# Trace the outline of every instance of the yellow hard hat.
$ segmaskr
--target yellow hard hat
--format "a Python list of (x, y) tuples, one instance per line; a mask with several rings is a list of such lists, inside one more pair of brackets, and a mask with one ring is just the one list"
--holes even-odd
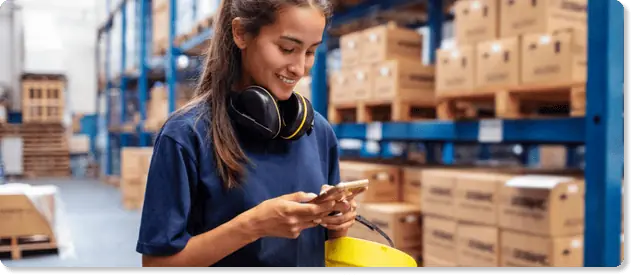
[(326, 267), (418, 267), (417, 263), (413, 257), (393, 247), (393, 243), (387, 234), (386, 234), (376, 226), (360, 216), (356, 216), (356, 220), (385, 237), (391, 246), (389, 246), (379, 243), (361, 239), (349, 237), (342, 237), (326, 241), (325, 246)]

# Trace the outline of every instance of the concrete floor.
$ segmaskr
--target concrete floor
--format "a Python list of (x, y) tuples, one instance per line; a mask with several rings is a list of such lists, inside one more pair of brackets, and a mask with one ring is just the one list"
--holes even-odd
[(58, 186), (64, 210), (64, 224), (69, 236), (68, 241), (58, 240), (63, 247), (58, 253), (49, 253), (41, 255), (27, 255), (23, 259), (14, 261), (4, 257), (0, 258), (1, 263), (10, 268), (15, 267), (137, 267), (141, 265), (141, 256), (135, 250), (140, 220), (140, 211), (127, 210), (122, 207), (120, 190), (95, 180), (72, 179), (54, 180), (49, 180), (25, 181), (25, 183), (36, 185), (44, 184)]

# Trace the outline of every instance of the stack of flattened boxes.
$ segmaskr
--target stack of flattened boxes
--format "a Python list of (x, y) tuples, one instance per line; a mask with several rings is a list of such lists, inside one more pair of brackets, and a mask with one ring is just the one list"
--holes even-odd
[(125, 208), (130, 210), (142, 208), (147, 180), (147, 176), (149, 169), (153, 152), (153, 147), (124, 147), (121, 151), (121, 182), (120, 187), (122, 195), (122, 203)]

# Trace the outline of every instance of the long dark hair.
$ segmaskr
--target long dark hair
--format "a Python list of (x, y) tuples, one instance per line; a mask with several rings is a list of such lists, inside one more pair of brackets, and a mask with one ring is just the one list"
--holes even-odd
[(207, 104), (211, 111), (202, 114), (208, 118), (200, 120), (210, 124), (210, 141), (212, 142), (217, 170), (226, 188), (237, 187), (244, 172), (244, 164), (249, 161), (240, 145), (227, 110), (227, 98), (233, 84), (241, 79), (241, 55), (240, 50), (234, 42), (232, 31), (232, 22), (234, 18), (239, 17), (246, 32), (254, 36), (258, 35), (261, 27), (274, 23), (279, 10), (284, 7), (301, 6), (319, 8), (327, 19), (331, 17), (331, 7), (328, 0), (222, 0), (219, 11), (214, 22), (214, 33), (208, 49), (206, 63), (193, 100), (182, 109), (201, 104)]

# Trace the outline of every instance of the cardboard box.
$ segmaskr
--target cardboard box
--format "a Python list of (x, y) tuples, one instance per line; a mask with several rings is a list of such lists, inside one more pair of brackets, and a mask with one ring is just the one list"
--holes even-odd
[(349, 102), (353, 101), (351, 90), (351, 84), (352, 70), (343, 69), (330, 75), (330, 96), (329, 98), (331, 103), (335, 104)]
[(362, 38), (361, 42), (362, 46), (361, 51), (360, 63), (365, 64), (374, 64), (380, 62), (391, 60), (406, 60), (414, 62), (421, 65), (422, 42), (423, 38), (421, 34), (414, 30), (399, 27), (392, 22), (382, 25), (366, 29), (362, 33)]
[(565, 146), (559, 145), (539, 145), (539, 166), (543, 168), (556, 169), (563, 169), (566, 167), (567, 157), (567, 151)]
[(476, 65), (476, 77), (475, 86), (479, 89), (509, 87), (514, 87), (520, 84), (521, 49), (520, 44), (521, 39), (518, 37), (511, 37), (502, 39), (483, 42), (477, 45), (476, 56), (477, 54)]
[(448, 218), (456, 218), (456, 211), (455, 192), (456, 182), (455, 175), (458, 171), (447, 169), (427, 169), (422, 172), (422, 180), (423, 184), (422, 193), (422, 197), (423, 213), (426, 214), (436, 215)]
[(456, 2), (454, 6), (455, 22), (456, 42), (463, 45), (468, 44), (474, 44), (483, 41), (498, 38), (499, 34), (500, 9), (499, 4), (499, 0), (461, 0)]
[(587, 59), (587, 37), (585, 32), (569, 30), (564, 30), (551, 33), (532, 34), (523, 36), (522, 51), (521, 79), (524, 84), (542, 84), (563, 83), (582, 82), (586, 81)]
[(340, 161), (340, 171), (341, 181), (349, 181), (365, 179), (369, 179), (370, 182), (367, 191), (355, 197), (356, 202), (372, 203), (381, 202), (397, 202), (401, 201), (401, 177), (399, 167), (395, 166), (347, 161)]
[(499, 266), (500, 258), (499, 229), (493, 226), (487, 226), (467, 224), (459, 224), (457, 228), (457, 248), (458, 254), (457, 258), (459, 266), (466, 267), (495, 267)]
[(584, 181), (576, 178), (570, 177), (535, 175), (515, 176), (506, 182), (501, 189), (499, 222), (501, 228), (546, 236), (570, 236), (583, 234), (584, 228), (584, 212), (585, 204), (584, 195), (585, 191)]
[(368, 65), (364, 65), (355, 67), (351, 70), (351, 74), (349, 78), (350, 82), (348, 87), (350, 92), (349, 99), (353, 101), (361, 101), (370, 99), (371, 93), (373, 86), (373, 74), (372, 66)]
[(426, 261), (431, 258), (439, 259), (444, 262), (453, 263), (457, 264), (457, 240), (456, 236), (457, 230), (457, 221), (428, 216), (424, 216), (423, 221), (423, 259)]
[(443, 259), (435, 258), (437, 257), (428, 256), (424, 256), (423, 259), (423, 266), (426, 267), (457, 267), (457, 264), (453, 262), (444, 261)]
[(559, 0), (555, 1), (511, 0), (501, 0), (500, 14), (500, 33), (501, 37), (510, 37), (524, 34), (548, 32), (556, 30), (572, 28), (587, 31), (587, 0)]
[[(417, 248), (421, 246), (422, 242), (422, 219), (420, 209), (414, 205), (403, 203), (362, 203), (358, 210), (358, 214), (377, 226), (387, 235), (390, 237), (397, 249), (412, 248)], [(364, 239), (384, 244), (389, 245), (388, 241), (380, 234), (371, 230), (357, 221), (353, 226), (353, 230), (354, 236)]]
[(414, 101), (415, 103), (426, 102), (429, 104), (434, 104), (434, 94), (435, 68), (431, 66), (424, 66), (420, 63), (412, 60), (391, 60), (389, 61), (383, 61), (378, 63), (372, 67), (373, 72), (370, 74), (373, 78), (373, 82), (371, 94), (371, 99), (379, 99), (390, 100), (397, 98), (407, 101)]
[(461, 93), (473, 90), (475, 81), (475, 47), (462, 45), (454, 49), (437, 49), (436, 76), (436, 95), (440, 95), (445, 92), (449, 92), (456, 91)]
[(502, 230), (500, 243), (502, 247), (501, 262), (501, 266), (506, 267), (583, 267), (583, 244), (584, 236), (580, 235), (565, 237), (560, 237), (554, 238), (537, 236)]
[(422, 195), (422, 177), (423, 169), (419, 168), (403, 168), (402, 193), (403, 201), (413, 205), (417, 205), (422, 209), (421, 199)]
[(357, 66), (361, 64), (361, 58), (363, 43), (361, 43), (363, 32), (354, 32), (340, 36), (340, 47), (341, 61), (341, 65), (343, 69), (352, 68)]
[(461, 173), (457, 176), (455, 190), (456, 218), (461, 221), (470, 222), (481, 224), (494, 225), (498, 225), (498, 207), (500, 195), (500, 189), (505, 182), (510, 178), (510, 176), (493, 173), (471, 172), (473, 173)]

